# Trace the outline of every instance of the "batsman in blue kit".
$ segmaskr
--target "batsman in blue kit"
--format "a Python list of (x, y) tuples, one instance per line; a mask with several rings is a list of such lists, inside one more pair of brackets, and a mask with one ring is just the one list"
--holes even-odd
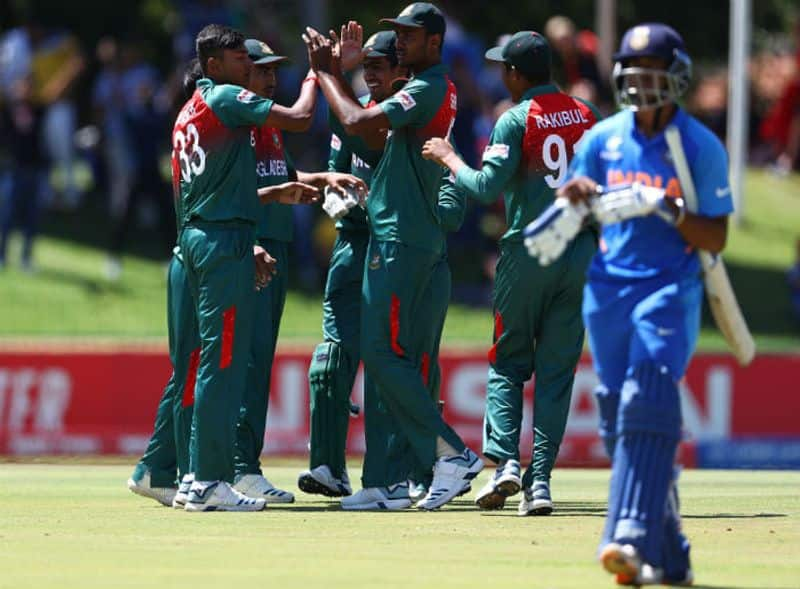
[[(680, 35), (667, 25), (654, 23), (635, 26), (624, 35), (619, 52), (614, 56), (613, 82), (621, 112), (596, 125), (584, 138), (572, 163), (569, 180), (559, 191), (560, 200), (526, 229), (526, 246), (541, 261), (554, 261), (582, 224), (592, 217), (603, 226), (599, 249), (589, 268), (583, 301), (583, 314), (600, 383), (596, 393), (600, 415), (600, 432), (612, 461), (607, 520), (600, 547), (600, 564), (623, 585), (665, 584), (688, 585), (692, 583), (688, 541), (681, 531), (674, 461), (682, 425), (678, 383), (684, 375), (698, 337), (703, 289), (697, 249), (717, 254), (725, 247), (728, 216), (733, 210), (725, 149), (711, 131), (681, 109), (676, 102), (690, 84), (691, 63)], [(665, 139), (672, 127), (679, 131), (697, 201), (697, 212), (686, 211), (682, 197), (690, 192), (680, 183), (674, 154)]]

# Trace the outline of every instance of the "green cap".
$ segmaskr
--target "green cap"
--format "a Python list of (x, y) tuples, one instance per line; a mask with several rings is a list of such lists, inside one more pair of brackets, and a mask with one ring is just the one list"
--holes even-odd
[(534, 31), (521, 31), (514, 34), (504, 46), (491, 48), (485, 54), (485, 59), (509, 64), (527, 77), (536, 78), (550, 77), (551, 67), (551, 49), (545, 37)]
[(396, 33), (393, 31), (381, 31), (371, 36), (363, 46), (369, 51), (365, 56), (367, 58), (388, 58), (390, 61), (397, 62), (396, 47)]
[(440, 10), (432, 4), (425, 2), (417, 2), (407, 6), (396, 18), (385, 18), (380, 20), (381, 23), (389, 23), (393, 25), (423, 28), (430, 34), (445, 34), (446, 28), (444, 16)]
[(246, 39), (245, 44), (248, 54), (248, 55), (255, 65), (264, 65), (283, 61), (289, 59), (285, 56), (276, 55), (272, 49), (265, 43), (256, 39)]

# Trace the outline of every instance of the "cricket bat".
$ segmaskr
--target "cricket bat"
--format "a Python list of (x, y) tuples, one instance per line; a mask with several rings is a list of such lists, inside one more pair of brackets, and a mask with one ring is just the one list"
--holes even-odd
[[(731, 285), (721, 256), (700, 249), (698, 252), (704, 273), (705, 290), (714, 319), (736, 358), (742, 366), (748, 365), (755, 357), (755, 343), (740, 309)], [(682, 190), (684, 200), (689, 211), (695, 213), (699, 210), (696, 191), (682, 144), (680, 132), (673, 124), (666, 129), (665, 135)]]

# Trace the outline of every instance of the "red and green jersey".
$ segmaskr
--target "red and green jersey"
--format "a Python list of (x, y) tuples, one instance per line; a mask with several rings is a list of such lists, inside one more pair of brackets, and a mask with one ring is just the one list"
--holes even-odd
[(507, 230), (502, 239), (508, 241), (522, 241), (522, 230), (553, 202), (555, 190), (566, 181), (568, 166), (582, 137), (601, 117), (594, 106), (563, 93), (552, 85), (534, 87), (525, 93), (521, 102), (504, 113), (497, 122), (483, 155), (481, 170), (462, 167), (456, 177), (456, 186), (478, 200), (488, 204), (493, 202), (503, 193), (505, 200)]
[[(289, 156), (285, 149), (282, 133), (279, 129), (263, 126), (254, 131), (255, 141), (256, 172), (258, 188), (278, 185), (297, 178), (296, 172)], [(270, 203), (260, 208), (256, 227), (256, 236), (260, 239), (272, 239), (285, 242), (291, 242), (293, 238), (293, 222), (292, 205), (276, 203)]]
[(259, 127), (265, 123), (273, 103), (239, 86), (226, 84), (217, 85), (212, 80), (203, 78), (197, 82), (197, 89), (178, 115), (172, 134), (172, 173), (179, 227), (192, 219), (217, 222), (240, 220), (255, 223), (261, 205), (257, 197), (253, 126)]
[[(359, 136), (346, 134), (336, 116), (330, 115), (329, 120), (332, 132), (329, 158), (328, 163), (328, 170), (334, 172), (349, 173), (361, 179), (369, 186), (371, 185), (374, 167), (380, 160), (383, 154), (383, 150), (370, 150)], [(365, 210), (360, 207), (353, 207), (348, 214), (336, 223), (336, 228), (340, 230), (363, 231), (368, 231), (367, 216)], [(368, 94), (358, 99), (365, 109), (378, 104), (371, 100)]]
[(379, 105), (389, 119), (391, 126), (383, 157), (373, 173), (368, 209), (370, 221), (375, 238), (382, 241), (396, 241), (430, 251), (444, 251), (444, 236), (441, 230), (438, 207), (438, 194), (444, 170), (434, 162), (424, 159), (421, 154), (423, 143), (431, 137), (449, 137), (455, 120), (457, 105), (456, 87), (446, 75), (446, 66), (439, 64), (417, 74), (399, 91)]

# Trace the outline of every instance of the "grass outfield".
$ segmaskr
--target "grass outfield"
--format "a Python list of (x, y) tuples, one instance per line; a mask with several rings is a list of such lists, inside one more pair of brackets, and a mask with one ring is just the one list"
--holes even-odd
[[(615, 585), (592, 559), (603, 521), (607, 470), (559, 470), (554, 478), (557, 513), (548, 518), (519, 518), (510, 507), (501, 512), (479, 512), (465, 499), (434, 513), (343, 513), (332, 503), (300, 493), (296, 505), (270, 507), (264, 514), (189, 514), (165, 508), (128, 492), (123, 485), (131, 464), (0, 464), (0, 486), (4, 502), (0, 515), (0, 589), (123, 587), (234, 587), (355, 589), (505, 587), (555, 589), (611, 587)], [(692, 471), (684, 473), (681, 486), (686, 530), (693, 543), (693, 563), (698, 587), (738, 589), (800, 588), (800, 472)], [(281, 462), (267, 473), (276, 484), (292, 489), (300, 463)], [(488, 473), (482, 473), (477, 483), (482, 485)]]
[[(39, 271), (34, 275), (23, 274), (16, 267), (16, 241), (9, 255), (9, 266), (0, 273), (0, 338), (23, 338), (44, 336), (69, 337), (157, 338), (162, 341), (166, 338), (165, 304), (166, 274), (164, 264), (136, 256), (125, 256), (123, 279), (115, 284), (104, 279), (105, 250), (81, 243), (81, 233), (65, 218), (61, 224), (65, 228), (62, 238), (44, 237), (37, 242), (36, 261)], [(725, 256), (730, 274), (761, 351), (800, 352), (800, 328), (792, 321), (785, 271), (793, 263), (794, 243), (800, 235), (800, 176), (780, 178), (762, 171), (750, 171), (747, 176), (747, 196), (745, 222), (742, 227), (732, 227)], [(321, 332), (321, 297), (292, 292), (288, 297), (281, 333), (281, 340), (312, 344), (319, 339)], [(488, 346), (492, 332), (492, 319), (488, 309), (451, 305), (443, 339), (444, 346)], [(698, 345), (704, 350), (725, 350), (724, 340), (707, 320)], [(56, 220), (51, 220), (51, 230), (60, 226)]]

